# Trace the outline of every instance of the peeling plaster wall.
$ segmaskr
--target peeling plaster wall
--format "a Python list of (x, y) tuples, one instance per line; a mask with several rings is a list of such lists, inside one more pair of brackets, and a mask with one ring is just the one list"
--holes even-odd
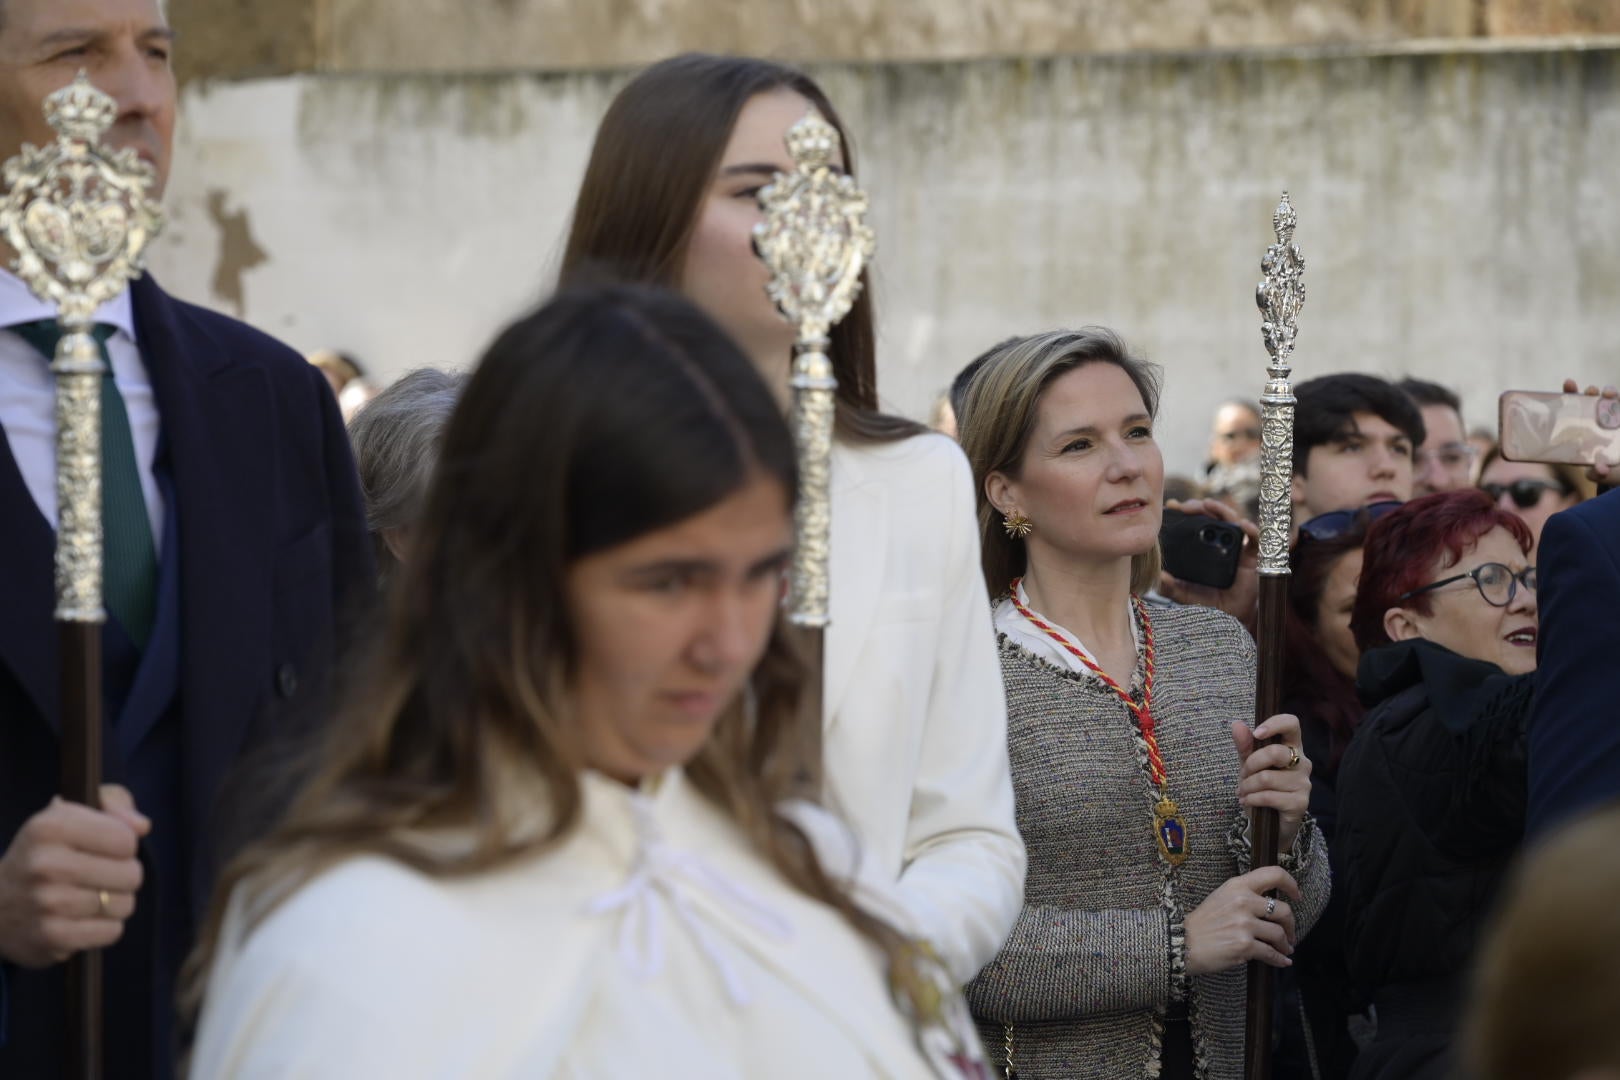
[[(985, 347), (1014, 332), (1092, 321), (1114, 326), (1169, 372), (1162, 438), (1172, 470), (1194, 467), (1216, 399), (1258, 391), (1265, 375), (1253, 291), (1279, 190), (1292, 190), (1308, 270), (1296, 377), (1346, 369), (1425, 374), (1461, 389), (1470, 424), (1493, 421), (1495, 393), (1510, 386), (1554, 386), (1565, 374), (1612, 383), (1620, 372), (1620, 50), (1597, 49), (1370, 54), (1178, 55), (823, 67), (817, 72), (852, 126), (877, 232), (882, 392), (892, 408), (920, 417), (957, 368)], [(467, 365), (505, 320), (544, 293), (596, 123), (622, 76), (585, 73), (548, 75), (291, 78), (188, 91), (169, 206), (172, 220), (153, 265), (171, 290), (245, 315), (300, 348), (344, 347), (389, 376), (421, 364)]]

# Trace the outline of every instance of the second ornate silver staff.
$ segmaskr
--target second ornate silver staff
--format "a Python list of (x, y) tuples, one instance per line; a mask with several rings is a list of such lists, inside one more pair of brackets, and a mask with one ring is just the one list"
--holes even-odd
[(797, 332), (791, 381), (791, 417), (800, 468), (800, 496), (795, 510), (796, 542), (790, 577), (789, 622), (802, 630), (812, 671), (810, 699), (801, 717), (802, 759), (812, 771), (806, 782), (819, 788), (824, 665), (824, 634), (830, 623), (831, 460), (837, 383), (829, 351), (831, 329), (849, 312), (862, 287), (862, 272), (875, 248), (875, 237), (864, 220), (869, 200), (838, 165), (843, 149), (838, 131), (814, 108), (789, 130), (785, 141), (794, 166), (791, 172), (779, 174), (758, 196), (766, 218), (755, 230), (754, 247), (771, 273), (767, 294)]
[[(1261, 461), (1258, 623), (1256, 636), (1258, 648), (1256, 719), (1258, 724), (1280, 711), (1285, 619), (1289, 593), (1295, 398), (1289, 381), (1299, 312), (1304, 302), (1303, 257), (1292, 236), (1298, 219), (1285, 191), (1272, 217), (1277, 241), (1268, 247), (1261, 263), (1264, 276), (1255, 297), (1262, 314), (1262, 335), (1268, 354), (1268, 379), (1261, 400)], [(1247, 966), (1248, 990), (1244, 1080), (1266, 1080), (1270, 1077), (1273, 986), (1273, 968), (1253, 960)], [(1251, 870), (1278, 864), (1279, 822), (1276, 810), (1261, 807), (1253, 810)]]

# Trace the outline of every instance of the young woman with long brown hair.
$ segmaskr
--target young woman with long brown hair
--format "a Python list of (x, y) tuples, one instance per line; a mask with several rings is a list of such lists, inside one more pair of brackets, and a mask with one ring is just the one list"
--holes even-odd
[(207, 979), (192, 1075), (230, 1077), (928, 1076), (979, 1057), (964, 1008), (951, 1025), (945, 972), (902, 936), (904, 912), (884, 908), (884, 885), (865, 886), (837, 823), (816, 806), (786, 799), (799, 766), (791, 730), (804, 673), (777, 624), (797, 476), (791, 437), (773, 399), (737, 349), (691, 305), (665, 292), (622, 289), (565, 294), (501, 334), (472, 377), (446, 431), (435, 479), (394, 593), (387, 633), (282, 824), (229, 868), (194, 971)]
[[(830, 353), (839, 384), (832, 476), (831, 620), (826, 649), (823, 761), (828, 802), (848, 820), (865, 852), (890, 880), (959, 980), (966, 981), (1000, 946), (1017, 913), (1025, 858), (1014, 822), (1005, 743), (1005, 710), (978, 564), (969, 469), (953, 441), (877, 411), (872, 297), (864, 288), (851, 313), (832, 331)], [(674, 287), (698, 303), (740, 344), (786, 408), (794, 333), (765, 295), (767, 272), (752, 250), (752, 227), (762, 219), (756, 195), (774, 174), (791, 168), (784, 136), (812, 105), (845, 134), (843, 166), (853, 169), (848, 136), (825, 93), (802, 72), (763, 60), (691, 54), (643, 70), (620, 92), (602, 121), (580, 192), (562, 266), (563, 280), (603, 272)]]

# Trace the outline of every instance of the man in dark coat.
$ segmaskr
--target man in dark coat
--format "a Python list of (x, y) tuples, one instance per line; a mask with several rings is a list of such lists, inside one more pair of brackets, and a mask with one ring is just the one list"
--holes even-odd
[(1529, 833), (1533, 836), (1583, 811), (1620, 798), (1620, 683), (1613, 672), (1620, 657), (1620, 490), (1615, 490), (1550, 517), (1543, 530), (1538, 553), (1540, 615), (1538, 687), (1529, 736)]
[[(322, 375), (284, 346), (240, 323), (169, 297), (152, 279), (142, 279), (96, 314), (113, 387), (103, 389), (103, 519), (107, 537), (107, 621), (103, 630), (106, 793), (100, 810), (58, 802), (59, 659), (53, 630), (54, 426), (48, 368), (54, 314), (9, 273), (0, 276), (0, 544), (0, 965), (0, 1076), (46, 1080), (59, 1074), (65, 1042), (61, 960), (82, 948), (106, 946), (106, 1058), (108, 1080), (160, 1080), (172, 1075), (176, 979), (208, 901), (215, 866), (209, 826), (224, 775), (246, 747), (277, 731), (295, 711), (305, 710), (331, 659), (344, 600), (369, 591), (372, 573), (357, 481), (337, 406)], [(0, 0), (0, 158), (49, 140), (40, 103), (82, 69), (119, 103), (110, 143), (135, 149), (166, 180), (175, 110), (170, 34), (158, 0)]]

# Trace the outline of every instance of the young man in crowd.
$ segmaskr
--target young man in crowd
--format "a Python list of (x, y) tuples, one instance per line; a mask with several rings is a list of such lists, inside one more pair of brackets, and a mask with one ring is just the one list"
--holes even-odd
[(1341, 373), (1314, 378), (1295, 386), (1296, 406), (1295, 416), (1293, 496), (1296, 524), (1333, 511), (1352, 509), (1382, 501), (1406, 501), (1413, 496), (1415, 450), (1425, 442), (1426, 428), (1418, 406), (1403, 390), (1387, 380), (1360, 373)]
[[(1372, 375), (1345, 373), (1318, 377), (1296, 385), (1296, 398), (1292, 494), (1295, 525), (1333, 511), (1355, 509), (1375, 502), (1408, 500), (1413, 494), (1414, 450), (1424, 442), (1425, 427), (1417, 404), (1394, 384)], [(1220, 590), (1180, 582), (1165, 574), (1159, 592), (1177, 603), (1208, 605), (1232, 614), (1252, 628), (1255, 616), (1256, 582), (1252, 564), (1245, 563), (1232, 587)], [(1240, 515), (1218, 499), (1206, 498), (1175, 504), (1182, 511), (1236, 522)], [(1243, 525), (1254, 542), (1259, 538), (1253, 522)]]
[(1446, 387), (1429, 381), (1408, 377), (1397, 385), (1419, 405), (1427, 437), (1415, 453), (1414, 496), (1463, 489), (1474, 485), (1475, 449), (1468, 439), (1461, 415), (1459, 396)]

